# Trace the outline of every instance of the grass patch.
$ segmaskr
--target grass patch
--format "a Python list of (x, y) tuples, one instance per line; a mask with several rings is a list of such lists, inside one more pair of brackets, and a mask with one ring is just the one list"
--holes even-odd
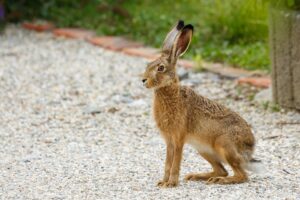
[(281, 107), (277, 104), (272, 102), (266, 101), (267, 102), (262, 102), (262, 104), (261, 104), (264, 110), (270, 110), (272, 112), (279, 112), (281, 111)]

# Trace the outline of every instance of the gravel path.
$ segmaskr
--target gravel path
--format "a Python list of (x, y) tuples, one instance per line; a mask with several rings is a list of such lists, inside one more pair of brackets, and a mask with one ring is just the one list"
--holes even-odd
[(237, 87), (233, 81), (222, 79), (211, 73), (189, 73), (189, 79), (184, 79), (183, 84), (194, 86), (199, 93), (221, 102), (239, 112), (252, 125), (258, 141), (255, 156), (263, 161), (266, 173), (262, 174), (250, 174), (250, 181), (244, 184), (223, 186), (219, 185), (207, 185), (202, 182), (182, 182), (185, 173), (210, 170), (210, 166), (189, 146), (185, 146), (179, 187), (172, 189), (161, 189), (156, 187), (156, 183), (162, 177), (165, 152), (165, 146), (155, 126), (151, 116), (151, 100), (152, 92), (143, 88), (138, 74), (142, 72), (147, 62), (143, 59), (131, 57), (104, 50), (81, 41), (52, 38), (51, 34), (41, 34), (25, 31), (11, 25), (0, 38), (0, 187), (0, 199), (202, 199), (300, 199), (300, 123), (300, 114), (293, 112), (275, 112), (264, 110), (262, 105), (248, 101)]

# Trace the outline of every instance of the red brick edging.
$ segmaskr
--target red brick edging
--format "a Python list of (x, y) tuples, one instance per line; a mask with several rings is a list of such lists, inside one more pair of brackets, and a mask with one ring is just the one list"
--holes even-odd
[(271, 78), (269, 77), (242, 77), (244, 78), (239, 78), (237, 81), (238, 84), (248, 84), (252, 85), (256, 87), (262, 88), (266, 88), (270, 87), (271, 83)]
[(59, 36), (70, 38), (79, 39), (88, 39), (94, 36), (96, 34), (92, 31), (86, 30), (85, 29), (73, 28), (60, 28), (58, 29), (54, 29), (53, 32), (54, 35)]
[(122, 37), (108, 36), (104, 36), (100, 37), (94, 37), (89, 39), (88, 41), (93, 44), (115, 51), (120, 51), (124, 49), (125, 48), (142, 47), (143, 45), (143, 44), (136, 42), (128, 40)]
[(160, 56), (159, 51), (158, 49), (149, 47), (137, 47), (139, 48), (131, 47), (127, 47), (123, 49), (122, 52), (128, 55), (134, 56), (141, 57), (152, 60), (158, 58)]
[(29, 30), (33, 30), (39, 32), (49, 31), (53, 29), (54, 29), (55, 25), (54, 24), (49, 22), (41, 23), (36, 23), (24, 22), (22, 25), (22, 27)]

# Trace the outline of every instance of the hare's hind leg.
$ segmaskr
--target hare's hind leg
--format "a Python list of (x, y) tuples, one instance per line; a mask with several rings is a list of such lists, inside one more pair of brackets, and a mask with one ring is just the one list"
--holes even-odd
[(228, 143), (224, 140), (217, 144), (216, 145), (216, 149), (220, 156), (230, 165), (233, 170), (234, 174), (233, 176), (223, 177), (212, 177), (206, 182), (209, 184), (213, 183), (222, 184), (234, 184), (246, 182), (248, 179), (248, 177), (245, 171), (242, 166), (243, 159), (242, 158), (236, 150), (235, 146), (229, 142), (230, 143)]
[(216, 159), (214, 155), (206, 153), (198, 153), (212, 165), (213, 171), (208, 173), (192, 173), (185, 176), (185, 180), (188, 181), (192, 181), (207, 180), (212, 177), (226, 177), (228, 174), (226, 170), (223, 166), (221, 162), (217, 159)]

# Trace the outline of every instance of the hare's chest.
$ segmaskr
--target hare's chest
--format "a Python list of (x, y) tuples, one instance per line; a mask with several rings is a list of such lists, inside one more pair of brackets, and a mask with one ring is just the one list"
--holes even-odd
[(157, 106), (155, 107), (154, 108), (154, 116), (156, 123), (157, 126), (161, 131), (166, 132), (170, 132), (179, 131), (183, 129), (185, 125), (184, 114), (183, 112), (178, 110), (179, 109), (175, 107), (173, 108), (166, 108)]

